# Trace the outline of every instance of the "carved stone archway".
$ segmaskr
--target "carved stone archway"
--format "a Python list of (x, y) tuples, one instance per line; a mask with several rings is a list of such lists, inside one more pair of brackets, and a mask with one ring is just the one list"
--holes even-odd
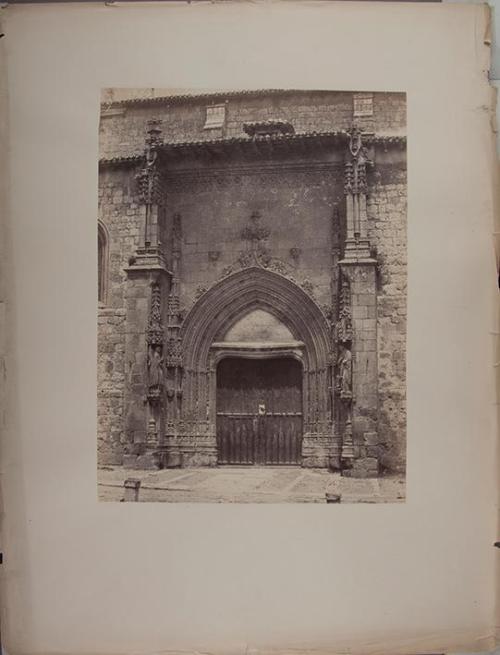
[(334, 454), (331, 336), (329, 323), (319, 306), (304, 290), (283, 275), (258, 267), (251, 267), (233, 274), (216, 283), (200, 297), (186, 316), (180, 334), (184, 359), (184, 373), (182, 403), (182, 416), (183, 430), (187, 436), (203, 435), (215, 437), (215, 384), (217, 337), (228, 330), (245, 315), (256, 309), (263, 309), (277, 318), (290, 330), (301, 350), (304, 375), (303, 383), (304, 415), (303, 465), (309, 466), (325, 466)]

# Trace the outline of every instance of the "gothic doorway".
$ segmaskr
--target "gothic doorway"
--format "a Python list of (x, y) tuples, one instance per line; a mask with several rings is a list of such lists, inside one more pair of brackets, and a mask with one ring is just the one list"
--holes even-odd
[(220, 361), (217, 368), (216, 419), (218, 464), (249, 465), (301, 465), (303, 423), (302, 408), (302, 364), (292, 357), (281, 357), (260, 359), (237, 357), (226, 357)]

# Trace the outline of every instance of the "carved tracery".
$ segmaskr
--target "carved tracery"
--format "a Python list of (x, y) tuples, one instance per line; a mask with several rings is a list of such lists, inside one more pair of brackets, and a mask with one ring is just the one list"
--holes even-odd
[(147, 344), (148, 350), (147, 361), (148, 399), (152, 404), (160, 401), (163, 388), (163, 359), (164, 337), (164, 329), (162, 320), (161, 299), (161, 288), (159, 282), (153, 282), (151, 289), (151, 300), (147, 331)]
[(338, 316), (335, 326), (335, 340), (337, 352), (335, 375), (335, 393), (339, 399), (338, 414), (338, 428), (341, 435), (342, 445), (341, 456), (344, 466), (349, 465), (354, 455), (352, 432), (353, 379), (352, 343), (353, 335), (350, 282), (345, 276), (341, 276), (340, 281)]
[(147, 340), (149, 345), (163, 345), (163, 328), (161, 310), (161, 288), (159, 282), (153, 282), (151, 289), (151, 301), (147, 332)]
[(339, 312), (335, 327), (335, 331), (336, 341), (343, 344), (352, 341), (353, 334), (352, 321), (351, 301), (350, 294), (350, 286), (347, 279), (343, 278), (341, 285), (339, 301)]

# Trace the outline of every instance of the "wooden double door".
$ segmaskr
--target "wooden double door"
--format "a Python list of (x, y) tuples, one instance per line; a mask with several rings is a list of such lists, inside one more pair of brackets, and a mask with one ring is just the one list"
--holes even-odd
[(219, 464), (248, 465), (299, 465), (301, 461), (302, 433), (303, 426), (302, 413), (302, 365), (293, 358), (252, 359), (229, 357), (220, 361), (217, 370), (217, 439)]

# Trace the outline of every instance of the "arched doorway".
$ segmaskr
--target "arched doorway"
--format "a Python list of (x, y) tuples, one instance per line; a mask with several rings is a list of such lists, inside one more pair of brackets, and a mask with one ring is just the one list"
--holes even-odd
[[(312, 297), (296, 284), (281, 274), (257, 267), (240, 270), (218, 282), (200, 297), (185, 318), (180, 332), (183, 356), (182, 406), (179, 433), (189, 461), (204, 461), (214, 464), (218, 462), (248, 464), (252, 463), (301, 464), (305, 466), (327, 466), (331, 458), (336, 456), (338, 445), (334, 435), (333, 412), (333, 376), (330, 326), (324, 314)], [(301, 397), (301, 402), (290, 405), (289, 413), (295, 415), (292, 441), (280, 446), (279, 435), (284, 425), (292, 416), (277, 418), (279, 404), (270, 410), (264, 399), (264, 415), (268, 409), (271, 417), (258, 423), (256, 430), (265, 429), (266, 435), (276, 429), (278, 437), (267, 436), (251, 457), (241, 450), (238, 455), (224, 449), (221, 455), (216, 442), (222, 416), (217, 415), (221, 404), (220, 395), (236, 376), (227, 369), (224, 359), (231, 359), (249, 379), (257, 380), (270, 359), (279, 360), (277, 375), (284, 380), (290, 376), (298, 381), (294, 386), (294, 398)], [(245, 430), (255, 418), (256, 390), (251, 407), (239, 406), (233, 398), (229, 413), (249, 414)], [(248, 335), (249, 318), (258, 328), (259, 334)], [(256, 383), (254, 388), (272, 395), (272, 390)], [(262, 361), (253, 365), (242, 360)], [(248, 393), (248, 389), (239, 388), (241, 394)], [(172, 405), (177, 399), (173, 395), (169, 401)], [(230, 442), (226, 448), (239, 448)]]
[(221, 359), (217, 367), (216, 422), (218, 458), (218, 464), (249, 465), (300, 465), (301, 459), (303, 421), (302, 412), (302, 365), (298, 360), (288, 357), (252, 358), (230, 356)]

